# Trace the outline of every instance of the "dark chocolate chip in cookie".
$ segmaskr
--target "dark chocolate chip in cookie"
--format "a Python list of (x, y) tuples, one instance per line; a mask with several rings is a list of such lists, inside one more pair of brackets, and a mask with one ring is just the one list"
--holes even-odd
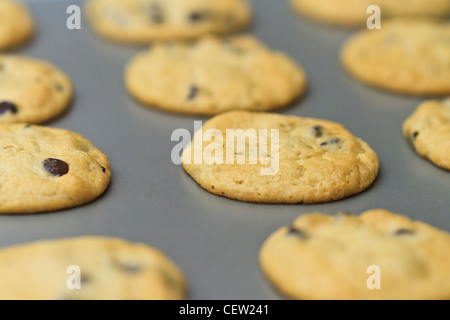
[(316, 125), (311, 128), (311, 133), (314, 137), (318, 138), (322, 136), (324, 132), (324, 127), (320, 125)]
[(194, 23), (196, 23), (201, 22), (208, 19), (210, 15), (211, 14), (207, 11), (196, 11), (191, 13), (190, 13), (188, 18), (189, 22)]
[(288, 229), (287, 235), (289, 236), (293, 236), (297, 237), (301, 239), (306, 239), (308, 238), (307, 234), (303, 231), (293, 226), (290, 226)]
[(327, 141), (321, 143), (320, 146), (325, 147), (323, 146), (333, 145), (337, 145), (341, 143), (341, 140), (338, 138), (332, 138)]
[(164, 23), (164, 15), (163, 11), (161, 7), (158, 3), (152, 3), (149, 10), (150, 12), (150, 20), (155, 24), (160, 24)]
[(14, 103), (6, 101), (2, 101), (4, 102), (0, 102), (0, 115), (1, 115), (8, 112), (15, 114), (18, 112), (17, 106)]
[(414, 233), (414, 231), (410, 229), (402, 228), (404, 229), (400, 229), (394, 232), (395, 237), (396, 236), (411, 235), (415, 234)]
[(52, 158), (48, 158), (43, 161), (43, 166), (46, 172), (53, 176), (58, 177), (62, 176), (68, 173), (69, 171), (69, 165), (65, 162), (61, 160)]
[(188, 99), (189, 100), (193, 100), (197, 96), (199, 89), (197, 86), (193, 85), (189, 88)]

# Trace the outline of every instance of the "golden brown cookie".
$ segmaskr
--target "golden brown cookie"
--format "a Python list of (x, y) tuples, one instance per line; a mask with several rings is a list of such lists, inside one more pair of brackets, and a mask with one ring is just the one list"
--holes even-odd
[(450, 1), (446, 0), (290, 0), (291, 7), (296, 11), (301, 14), (322, 22), (342, 26), (360, 26), (364, 24), (370, 16), (367, 12), (368, 6), (376, 5), (380, 8), (383, 21), (389, 18), (409, 16), (413, 16), (418, 17), (422, 16), (437, 17), (444, 17), (450, 15)]
[(344, 214), (333, 216), (317, 213), (306, 214), (301, 216), (290, 226), (279, 229), (266, 240), (260, 251), (260, 261), (263, 272), (270, 282), (286, 296), (294, 299), (313, 300), (401, 300), (450, 299), (450, 280), (448, 276), (450, 261), (450, 234), (421, 222), (413, 221), (406, 217), (383, 210), (370, 210), (359, 216)]
[(379, 168), (378, 157), (367, 143), (356, 137), (339, 124), (323, 120), (244, 111), (231, 111), (217, 116), (206, 122), (201, 130), (195, 134), (193, 140), (182, 154), (182, 163), (185, 170), (202, 187), (212, 193), (241, 201), (264, 203), (316, 203), (337, 200), (357, 194), (367, 189), (376, 178)]
[(23, 44), (30, 39), (34, 32), (34, 25), (33, 20), (26, 6), (21, 2), (14, 0), (0, 0), (0, 50), (11, 49)]
[(8, 55), (0, 55), (0, 123), (41, 123), (49, 121), (59, 116), (66, 111), (69, 106), (73, 93), (72, 85), (70, 80), (66, 74), (56, 67), (48, 62), (26, 56)]
[(125, 72), (125, 83), (128, 90), (133, 97), (147, 105), (178, 113), (204, 115), (212, 115), (236, 109), (267, 111), (284, 107), (302, 95), (306, 88), (306, 77), (302, 68), (290, 58), (283, 53), (270, 50), (252, 36), (247, 35), (223, 39), (209, 36), (190, 44), (172, 43), (161, 43), (153, 45), (147, 52), (140, 53), (129, 62)]
[(111, 0), (89, 0), (86, 5), (86, 13), (93, 29), (101, 35), (112, 40), (128, 43), (147, 43), (157, 40), (191, 40), (206, 34), (228, 34), (245, 29), (251, 20), (251, 10), (246, 0)]
[(450, 100), (444, 101), (427, 101), (420, 105), (417, 109), (403, 124), (403, 134), (412, 144), (417, 153), (421, 156), (428, 159), (438, 166), (446, 170), (450, 170)]
[(4, 263), (0, 264), (0, 299), (5, 300), (160, 300), (184, 299), (185, 291), (184, 277), (177, 266), (160, 251), (144, 244), (133, 243), (120, 239), (90, 236), (86, 237), (40, 241), (33, 243), (14, 246), (0, 250), (0, 260)]
[(444, 96), (450, 94), (450, 22), (438, 22), (430, 20), (409, 20), (401, 19), (384, 23), (381, 30), (368, 30), (362, 31), (348, 40), (342, 48), (341, 59), (346, 70), (357, 79), (365, 83), (394, 92), (417, 96)]
[(85, 204), (99, 197), (106, 189), (109, 184), (111, 175), (109, 160), (105, 155), (79, 134), (61, 129), (22, 124), (1, 124), (0, 129), (0, 170), (1, 174), (0, 183), (1, 188), (0, 199), (0, 214), (15, 214), (45, 212), (64, 209)]

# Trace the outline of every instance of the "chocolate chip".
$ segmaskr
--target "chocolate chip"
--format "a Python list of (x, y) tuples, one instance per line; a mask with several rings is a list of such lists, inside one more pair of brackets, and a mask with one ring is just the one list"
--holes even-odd
[(199, 91), (199, 88), (193, 85), (189, 89), (188, 98), (186, 99), (190, 100), (194, 100), (197, 95)]
[(306, 239), (308, 238), (307, 234), (303, 231), (293, 226), (290, 226), (288, 229), (287, 235), (289, 236), (293, 236), (297, 237), (301, 239)]
[(338, 138), (330, 138), (332, 139), (327, 140), (329, 141), (323, 142), (319, 145), (323, 147), (328, 145), (330, 145), (328, 144), (333, 145), (340, 144), (341, 142), (342, 141)]
[(102, 166), (100, 166), (103, 173), (107, 172), (106, 171), (106, 168)]
[(196, 23), (200, 22), (209, 18), (210, 14), (208, 11), (195, 11), (197, 12), (193, 12), (188, 16), (188, 20), (192, 23)]
[(0, 115), (1, 115), (8, 112), (15, 114), (18, 112), (17, 106), (14, 103), (6, 101), (2, 101), (4, 102), (0, 102)]
[(416, 139), (419, 134), (419, 132), (417, 131), (413, 133), (412, 138), (414, 141)]
[(324, 127), (320, 125), (316, 125), (311, 128), (311, 133), (314, 137), (318, 138), (322, 136), (324, 132)]
[(164, 22), (164, 15), (163, 11), (161, 7), (158, 3), (152, 3), (149, 10), (150, 12), (150, 18), (152, 22), (156, 24), (160, 24)]
[(64, 90), (64, 86), (59, 83), (55, 83), (54, 85), (54, 89), (59, 92), (63, 92)]
[(48, 158), (43, 161), (43, 166), (47, 173), (56, 177), (59, 177), (64, 175), (68, 173), (69, 171), (69, 165), (65, 162), (61, 160), (52, 158)]
[(396, 231), (395, 230), (394, 236), (411, 235), (415, 234), (414, 233), (414, 231), (410, 229), (400, 229)]

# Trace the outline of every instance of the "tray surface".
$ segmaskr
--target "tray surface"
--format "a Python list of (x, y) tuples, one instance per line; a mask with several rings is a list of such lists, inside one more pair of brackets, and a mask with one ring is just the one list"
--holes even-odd
[(271, 47), (285, 52), (302, 64), (308, 75), (309, 90), (305, 98), (279, 113), (326, 119), (341, 123), (354, 134), (368, 142), (380, 158), (381, 170), (378, 178), (370, 189), (355, 197), (331, 203), (312, 205), (264, 205), (239, 202), (213, 195), (202, 189), (178, 166), (171, 163), (171, 150), (178, 143), (170, 141), (174, 129), (185, 128), (192, 132), (194, 120), (207, 119), (170, 114), (143, 107), (127, 95), (123, 83), (123, 68), (130, 58), (145, 47), (121, 46), (96, 37), (84, 19), (81, 30), (67, 30), (66, 25), (66, 8), (72, 4), (82, 5), (83, 1), (30, 1), (29, 5), (39, 30), (33, 42), (15, 52), (49, 60), (67, 73), (74, 83), (75, 97), (71, 110), (61, 118), (47, 124), (53, 127), (61, 127), (80, 133), (90, 140), (110, 158), (113, 176), (110, 187), (102, 197), (91, 204), (65, 211), (37, 215), (0, 217), (0, 247), (37, 240), (86, 235), (103, 235), (147, 243), (160, 249), (179, 265), (188, 280), (188, 299), (282, 299), (261, 274), (258, 259), (259, 250), (264, 240), (279, 227), (290, 224), (300, 214), (317, 211), (332, 214), (342, 211), (358, 214), (368, 209), (384, 208), (450, 231), (449, 206), (450, 174), (416, 155), (402, 136), (401, 125), (422, 100), (387, 93), (364, 86), (348, 76), (340, 65), (338, 57), (340, 46), (353, 32), (317, 24), (292, 13), (285, 1), (251, 0), (256, 20), (249, 31)]

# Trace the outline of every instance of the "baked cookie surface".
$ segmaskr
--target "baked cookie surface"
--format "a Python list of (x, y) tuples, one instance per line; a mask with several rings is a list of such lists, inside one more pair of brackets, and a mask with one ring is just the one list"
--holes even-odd
[(34, 25), (33, 20), (26, 6), (20, 2), (15, 0), (0, 0), (0, 50), (12, 49), (24, 43), (31, 38), (34, 32)]
[(72, 84), (68, 76), (56, 67), (45, 61), (25, 56), (7, 55), (0, 55), (0, 123), (11, 123), (15, 122), (36, 123), (42, 123), (53, 119), (65, 112), (69, 105), (73, 94)]
[(401, 19), (385, 22), (380, 30), (365, 30), (349, 39), (343, 46), (341, 54), (341, 60), (345, 68), (351, 75), (367, 84), (394, 92), (417, 96), (442, 96), (450, 94), (450, 45), (449, 41), (450, 35), (450, 22), (438, 22), (430, 20), (417, 20)]
[(446, 170), (450, 170), (450, 99), (443, 101), (427, 101), (420, 105), (417, 109), (403, 124), (403, 131), (404, 137), (410, 141), (419, 155), (428, 159), (438, 166)]
[[(333, 216), (317, 213), (302, 215), (291, 226), (281, 228), (270, 236), (263, 245), (260, 252), (260, 261), (263, 272), (273, 285), (288, 297), (295, 299), (324, 300), (369, 300), (449, 299), (450, 295), (450, 280), (448, 276), (448, 267), (450, 263), (450, 234), (421, 222), (413, 221), (406, 217), (383, 210), (370, 210), (359, 216), (344, 214)], [(372, 288), (377, 284), (374, 278), (369, 279), (374, 273), (378, 269), (380, 289)]]
[(306, 87), (306, 77), (302, 67), (282, 53), (269, 50), (261, 43), (251, 36), (240, 36), (227, 39), (221, 39), (213, 37), (206, 37), (194, 43), (188, 44), (163, 43), (154, 45), (150, 50), (139, 54), (129, 62), (125, 72), (125, 84), (130, 94), (138, 100), (149, 106), (154, 106), (169, 111), (187, 114), (212, 115), (231, 110), (238, 109), (265, 111), (277, 109), (285, 106), (301, 96), (304, 92)]
[(286, 116), (276, 114), (241, 111), (231, 111), (217, 116), (206, 122), (201, 130), (195, 134), (192, 141), (182, 154), (182, 164), (187, 173), (202, 187), (212, 193), (237, 200), (261, 203), (314, 203), (334, 201), (360, 193), (369, 187), (376, 178), (379, 168), (378, 157), (368, 144), (350, 133), (342, 125), (324, 120)]
[(444, 17), (450, 15), (450, 1), (446, 0), (353, 0), (290, 0), (291, 7), (298, 12), (313, 19), (326, 23), (342, 26), (359, 26), (365, 24), (367, 20), (370, 16), (367, 12), (368, 7), (372, 5), (376, 5), (380, 7), (382, 17), (383, 21), (388, 18), (408, 16), (415, 16)]
[(86, 5), (86, 12), (89, 20), (94, 30), (103, 36), (112, 40), (131, 43), (146, 43), (156, 40), (190, 40), (206, 34), (228, 34), (245, 29), (251, 20), (251, 9), (245, 0), (89, 0)]
[[(41, 241), (33, 243), (14, 246), (0, 250), (0, 258), (3, 262), (0, 267), (0, 299), (5, 300), (155, 300), (184, 299), (184, 278), (177, 266), (160, 251), (144, 244), (133, 243), (120, 239), (88, 236), (84, 237)], [(74, 279), (79, 276), (79, 283)]]
[(0, 169), (1, 175), (0, 214), (14, 214), (43, 212), (64, 209), (81, 205), (89, 202), (100, 196), (106, 189), (110, 181), (111, 173), (108, 158), (88, 141), (80, 135), (66, 130), (21, 124), (0, 124)]

